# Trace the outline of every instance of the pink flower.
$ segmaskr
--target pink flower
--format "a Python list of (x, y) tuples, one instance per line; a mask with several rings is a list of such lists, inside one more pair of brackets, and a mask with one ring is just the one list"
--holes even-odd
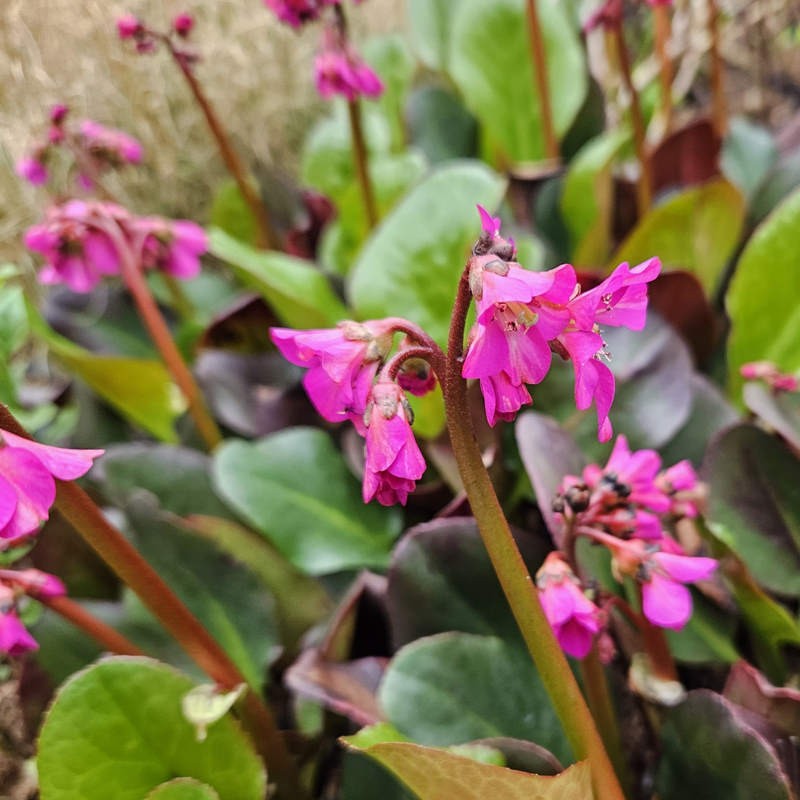
[(537, 574), (537, 585), (543, 610), (562, 648), (568, 655), (580, 659), (586, 657), (591, 649), (595, 636), (600, 631), (600, 610), (582, 591), (578, 580), (562, 556), (556, 552), (550, 552)]
[(0, 582), (13, 589), (17, 589), (35, 598), (50, 598), (64, 596), (66, 592), (66, 588), (61, 580), (55, 576), (36, 569), (12, 570), (0, 569)]
[(482, 205), (476, 205), (481, 220), (482, 232), (480, 239), (473, 248), (473, 255), (478, 256), (491, 253), (506, 261), (514, 261), (516, 254), (516, 250), (513, 238), (505, 239), (500, 235), (501, 221), (499, 217), (493, 217)]
[(392, 346), (392, 326), (383, 320), (360, 323), (349, 321), (341, 323), (334, 329), (323, 329), (300, 331), (282, 328), (271, 328), (271, 338), (285, 358), (292, 363), (309, 369), (302, 382), (319, 415), (329, 421), (340, 422), (350, 418), (362, 434), (364, 429), (363, 415), (366, 409), (373, 381), (382, 362)]
[(46, 446), (0, 430), (0, 550), (35, 533), (42, 522), (48, 519), (50, 509), (55, 499), (56, 484), (54, 479), (73, 480), (85, 474), (91, 468), (93, 459), (102, 454), (103, 450), (75, 450)]
[(382, 94), (384, 87), (379, 77), (342, 39), (341, 35), (332, 28), (325, 28), (322, 49), (315, 59), (315, 79), (318, 92), (323, 98), (328, 99), (338, 94), (351, 101), (361, 96), (376, 98)]
[(43, 255), (47, 263), (38, 276), (41, 283), (46, 284), (66, 283), (75, 292), (89, 292), (99, 283), (103, 276), (115, 274), (119, 272), (119, 255), (115, 245), (100, 224), (102, 220), (124, 220), (129, 215), (121, 207), (110, 204), (72, 200), (60, 206), (54, 206), (48, 209), (44, 222), (29, 228), (23, 237), (27, 248)]
[(187, 37), (191, 32), (195, 24), (195, 20), (191, 14), (185, 12), (177, 15), (172, 22), (172, 28), (178, 36)]
[(135, 37), (141, 30), (143, 26), (140, 20), (134, 14), (125, 14), (117, 19), (116, 23), (118, 34), (121, 39), (126, 39)]
[(18, 618), (16, 611), (12, 610), (0, 614), (0, 652), (12, 657), (18, 657), (27, 652), (38, 650), (38, 644)]
[(679, 555), (661, 551), (654, 553), (643, 562), (641, 571), (643, 611), (646, 617), (655, 625), (676, 630), (681, 629), (690, 619), (692, 612), (692, 599), (689, 591), (684, 584), (706, 579), (717, 569), (717, 561), (711, 558)]
[(747, 380), (762, 380), (776, 392), (783, 391), (796, 392), (800, 387), (800, 382), (795, 375), (782, 373), (774, 363), (767, 361), (759, 361), (743, 364), (740, 368), (740, 375)]
[(44, 153), (40, 152), (35, 155), (23, 158), (18, 161), (16, 165), (16, 171), (18, 175), (26, 180), (33, 185), (39, 186), (46, 184), (49, 176), (47, 168), (44, 162)]
[[(409, 358), (403, 362), (397, 375), (397, 382), (403, 390), (417, 396), (424, 396), (434, 389), (436, 385), (436, 376), (428, 362), (422, 358)], [(405, 336), (399, 347), (399, 353), (416, 345)]]
[(91, 157), (105, 166), (116, 168), (128, 164), (139, 164), (143, 153), (141, 144), (133, 137), (121, 131), (104, 126), (95, 121), (86, 119), (80, 123), (79, 132), (82, 146), (85, 147)]
[(280, 20), (296, 28), (302, 26), (304, 23), (315, 20), (319, 15), (320, 9), (319, 3), (315, 0), (263, 0), (266, 7), (273, 11)]
[(130, 224), (132, 238), (139, 240), (143, 236), (141, 248), (142, 257), (141, 264), (144, 269), (158, 269), (180, 279), (187, 280), (196, 277), (200, 271), (200, 256), (208, 250), (208, 238), (203, 228), (189, 220), (169, 220), (158, 217), (146, 217), (133, 220)]
[(413, 416), (402, 391), (397, 384), (390, 382), (379, 382), (373, 386), (365, 417), (366, 428), (365, 471), (363, 481), (363, 497), (365, 504), (375, 498), (383, 505), (406, 504), (408, 494), (414, 490), (416, 481), (421, 478), (426, 468), (424, 459), (410, 427)]
[(69, 111), (68, 105), (61, 103), (55, 105), (51, 108), (50, 115), (50, 121), (53, 125), (58, 126), (62, 125)]
[(606, 490), (630, 503), (638, 504), (658, 513), (666, 513), (671, 505), (668, 496), (656, 485), (656, 479), (661, 467), (661, 457), (653, 450), (630, 451), (625, 435), (619, 435), (608, 461), (602, 473), (601, 484), (605, 484)]

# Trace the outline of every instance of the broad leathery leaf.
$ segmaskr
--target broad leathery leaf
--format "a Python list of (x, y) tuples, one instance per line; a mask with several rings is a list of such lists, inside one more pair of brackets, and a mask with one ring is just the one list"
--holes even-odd
[(729, 373), (729, 389), (737, 398), (743, 383), (738, 369), (745, 363), (765, 359), (775, 362), (783, 371), (794, 371), (800, 367), (800, 283), (797, 279), (798, 256), (797, 233), (800, 228), (800, 189), (782, 202), (755, 231), (739, 259), (726, 300), (726, 307), (732, 328), (728, 343), (727, 358)]
[(720, 277), (739, 240), (743, 226), (745, 211), (744, 198), (736, 187), (722, 179), (674, 194), (653, 209), (642, 219), (616, 252), (610, 266), (626, 261), (633, 265), (655, 255), (660, 257), (665, 268), (683, 269), (693, 273), (700, 281), (709, 295), (716, 289)]
[(779, 154), (776, 142), (769, 130), (742, 117), (735, 117), (730, 122), (730, 127), (723, 144), (720, 159), (720, 167), (725, 177), (740, 189), (749, 202), (762, 186), (778, 159)]
[(752, 425), (741, 424), (724, 432), (710, 447), (703, 471), (710, 490), (706, 520), (712, 533), (742, 559), (761, 585), (782, 596), (800, 597), (800, 468), (800, 462), (782, 441)]
[(611, 217), (613, 194), (611, 167), (615, 157), (631, 136), (624, 130), (619, 129), (605, 132), (588, 142), (576, 155), (570, 165), (564, 181), (560, 204), (572, 241), (572, 263), (578, 266), (598, 266), (606, 262), (611, 244)]
[(471, 247), (480, 235), (480, 223), (475, 206), (479, 204), (493, 210), (502, 199), (506, 184), (502, 178), (479, 162), (469, 161), (453, 161), (437, 169), (406, 196), (384, 220), (363, 248), (350, 276), (347, 294), (358, 317), (363, 319), (402, 316), (420, 325), (441, 345), (445, 343), (457, 285)]
[[(405, 742), (375, 744), (361, 750), (381, 763), (405, 783), (422, 800), (490, 800), (587, 800), (592, 800), (591, 777), (588, 761), (576, 764), (554, 777), (534, 775), (480, 762), (443, 750)], [(352, 746), (345, 737), (344, 742)]]
[(735, 706), (716, 693), (708, 690), (697, 690), (689, 693), (685, 701), (670, 711), (661, 732), (663, 751), (656, 778), (656, 790), (660, 800), (684, 800), (688, 798), (725, 798), (729, 800), (791, 800), (793, 794), (772, 747), (737, 715)]
[(222, 230), (227, 234), (238, 240), (255, 246), (258, 238), (258, 226), (250, 208), (244, 199), (236, 182), (231, 179), (223, 182), (216, 190), (213, 196), (210, 214), (210, 222), (213, 226)]
[(454, 19), (462, 4), (462, 0), (407, 0), (407, 18), (411, 36), (412, 45), (420, 59), (425, 65), (436, 71), (447, 73), (449, 69), (450, 46), (451, 34)]
[(420, 86), (412, 92), (408, 99), (407, 122), (411, 139), (414, 145), (422, 150), (429, 161), (434, 164), (451, 159), (474, 157), (477, 151), (478, 131), (477, 121), (464, 107), (457, 95), (443, 87), (434, 85)]
[(523, 646), (507, 643), (495, 637), (458, 633), (444, 633), (420, 639), (402, 648), (390, 662), (379, 693), (380, 702), (390, 722), (411, 739), (426, 745), (445, 746), (491, 737), (506, 736), (535, 742), (547, 748), (563, 763), (571, 761), (570, 749), (542, 683)]
[(307, 574), (318, 575), (363, 567), (383, 567), (387, 564), (392, 543), (400, 531), (402, 517), (398, 509), (363, 504), (359, 485), (349, 472), (342, 457), (327, 434), (317, 429), (297, 427), (269, 436), (252, 444), (241, 441), (230, 441), (221, 446), (214, 454), (213, 477), (217, 491), (233, 509), (277, 547), (290, 562)]
[(764, 423), (779, 434), (796, 450), (800, 450), (800, 394), (794, 392), (774, 391), (765, 384), (759, 381), (749, 381), (743, 387), (743, 400), (748, 410), (754, 414)]
[(173, 425), (185, 408), (185, 402), (173, 383), (167, 369), (159, 362), (137, 358), (97, 355), (81, 348), (51, 329), (32, 304), (28, 303), (28, 319), (33, 333), (45, 341), (50, 350), (67, 369), (82, 379), (98, 395), (129, 420), (164, 442), (177, 442), (177, 437)]
[(218, 228), (211, 228), (209, 232), (210, 252), (230, 265), (243, 282), (261, 294), (267, 301), (281, 320), (290, 327), (301, 328), (329, 327), (347, 316), (346, 310), (334, 292), (327, 278), (309, 262), (279, 252), (258, 250), (234, 238)]
[(219, 800), (219, 796), (213, 788), (190, 778), (177, 778), (160, 785), (147, 795), (146, 800)]
[[(516, 163), (541, 161), (546, 155), (543, 135), (540, 102), (535, 85), (526, 14), (526, 0), (461, 0), (453, 22), (451, 60), (452, 75), (462, 94), (466, 105), (479, 119), (488, 138), (507, 160)], [(559, 137), (566, 133), (581, 107), (588, 88), (587, 74), (583, 48), (562, 2), (558, 0), (539, 0), (537, 4), (539, 19), (545, 44), (554, 128)]]
[(147, 658), (117, 657), (102, 661), (71, 677), (58, 691), (40, 732), (37, 765), (42, 800), (107, 800), (112, 789), (114, 800), (140, 800), (155, 788), (177, 776), (191, 777), (213, 788), (221, 800), (262, 800), (266, 791), (266, 776), (249, 740), (230, 717), (224, 718), (209, 729), (206, 741), (198, 743), (192, 725), (181, 716), (181, 699), (193, 686), (192, 681), (171, 668)]

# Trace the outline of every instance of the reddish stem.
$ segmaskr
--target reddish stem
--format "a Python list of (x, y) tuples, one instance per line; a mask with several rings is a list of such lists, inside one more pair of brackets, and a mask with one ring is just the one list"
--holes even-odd
[(728, 119), (727, 104), (724, 89), (724, 66), (720, 51), (719, 21), (720, 13), (716, 0), (708, 0), (708, 20), (710, 40), (711, 76), (712, 102), (712, 114), (714, 127), (718, 136), (722, 138), (727, 134), (728, 126)]
[(661, 100), (661, 106), (665, 129), (665, 134), (670, 132), (672, 124), (673, 109), (672, 98), (673, 67), (668, 50), (668, 45), (671, 33), (671, 22), (669, 8), (665, 5), (658, 5), (653, 8), (655, 33), (655, 44), (660, 66)]
[(244, 165), (232, 144), (225, 128), (198, 80), (186, 55), (175, 47), (169, 36), (159, 36), (167, 47), (173, 59), (181, 71), (198, 105), (203, 113), (209, 128), (217, 144), (221, 156), (254, 218), (257, 227), (259, 247), (267, 249), (277, 247), (277, 237), (273, 229), (268, 212), (261, 198), (249, 179)]
[(652, 199), (652, 182), (649, 158), (647, 153), (645, 125), (638, 92), (633, 81), (630, 60), (621, 20), (612, 26), (612, 31), (617, 50), (618, 60), (623, 81), (630, 99), (630, 110), (635, 150), (640, 167), (640, 172), (637, 184), (637, 199), (638, 213), (640, 218), (646, 214), (650, 207)]
[(559, 146), (554, 126), (551, 97), (549, 87), (546, 51), (535, 0), (527, 0), (527, 18), (531, 50), (534, 68), (534, 79), (541, 108), (542, 128), (547, 159), (558, 161), (560, 157)]
[(47, 597), (29, 593), (38, 601), (67, 620), (90, 636), (106, 650), (119, 655), (146, 655), (143, 651), (115, 629), (98, 619), (79, 604), (66, 597)]
[(368, 154), (363, 130), (359, 100), (348, 100), (348, 110), (351, 133), (355, 169), (361, 193), (369, 229), (373, 229), (378, 224), (378, 215), (372, 182), (369, 173)]

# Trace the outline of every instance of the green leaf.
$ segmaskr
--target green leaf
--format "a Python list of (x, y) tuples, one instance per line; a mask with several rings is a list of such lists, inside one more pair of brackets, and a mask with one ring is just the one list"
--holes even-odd
[(428, 745), (445, 746), (491, 737), (504, 736), (532, 741), (549, 749), (563, 762), (571, 762), (570, 749), (541, 681), (524, 648), (508, 644), (497, 638), (460, 633), (446, 633), (418, 640), (402, 648), (391, 661), (381, 686), (379, 699), (389, 721), (412, 740)]
[(253, 444), (239, 441), (229, 441), (217, 450), (214, 457), (213, 476), (218, 493), (249, 523), (269, 539), (291, 563), (309, 574), (318, 575), (362, 567), (382, 567), (387, 564), (392, 542), (399, 533), (402, 518), (398, 510), (363, 504), (359, 484), (350, 474), (342, 457), (325, 432), (309, 428), (293, 428), (267, 437)]
[(177, 776), (192, 777), (214, 789), (221, 800), (262, 800), (266, 791), (266, 776), (249, 740), (229, 717), (210, 727), (206, 741), (198, 743), (193, 727), (181, 715), (181, 698), (193, 687), (191, 680), (170, 668), (146, 658), (119, 657), (106, 660), (72, 677), (58, 692), (40, 732), (37, 765), (42, 800), (107, 800), (110, 790), (115, 800), (140, 800), (155, 788)]
[(351, 274), (348, 295), (359, 318), (379, 318), (389, 316), (403, 316), (420, 325), (440, 344), (445, 344), (457, 284), (472, 243), (477, 239), (480, 229), (475, 205), (480, 204), (491, 210), (499, 204), (505, 189), (505, 181), (479, 162), (459, 161), (442, 166), (412, 190), (385, 219), (364, 247)]
[(647, 214), (618, 249), (611, 263), (615, 265), (624, 261), (634, 265), (657, 254), (665, 267), (688, 270), (696, 276), (710, 295), (715, 290), (722, 272), (738, 243), (744, 222), (745, 204), (741, 193), (731, 184), (723, 180), (717, 180), (674, 194)]
[(737, 554), (763, 586), (781, 595), (795, 597), (800, 596), (800, 461), (783, 443), (755, 426), (743, 424), (730, 429), (714, 442), (708, 453), (704, 471), (709, 485), (707, 523), (713, 534)]
[(210, 224), (236, 239), (252, 245), (256, 245), (258, 234), (258, 229), (256, 221), (250, 208), (244, 199), (236, 183), (232, 178), (223, 182), (216, 190), (213, 196), (210, 214)]
[[(500, 150), (507, 160), (514, 162), (538, 161), (546, 157), (539, 99), (535, 86), (525, 6), (525, 0), (461, 0), (453, 22), (451, 60), (452, 75), (462, 94), (468, 108), (478, 117), (492, 145)], [(554, 128), (559, 138), (566, 133), (582, 105), (588, 85), (583, 48), (560, 0), (541, 0), (537, 6), (547, 54), (548, 73)]]
[(22, 345), (26, 340), (29, 334), (29, 326), (24, 295), (22, 287), (0, 281), (0, 360), (6, 362)]
[(145, 800), (219, 800), (219, 796), (213, 788), (190, 778), (177, 778), (160, 785), (148, 794)]
[(453, 19), (461, 4), (461, 0), (407, 0), (407, 18), (410, 31), (412, 44), (422, 62), (433, 70), (447, 73), (449, 66), (450, 44)]
[(611, 167), (616, 156), (629, 139), (629, 134), (624, 130), (618, 129), (606, 132), (588, 142), (578, 153), (570, 164), (564, 183), (561, 198), (561, 209), (572, 239), (573, 249), (572, 262), (579, 266), (598, 266), (606, 261), (611, 244), (611, 233), (613, 190)]
[(749, 380), (743, 387), (743, 399), (747, 409), (755, 415), (771, 429), (778, 433), (796, 450), (800, 449), (800, 394), (794, 392), (774, 391), (764, 383)]
[(533, 775), (490, 764), (485, 764), (448, 751), (407, 743), (377, 743), (362, 750), (395, 774), (422, 800), (442, 800), (447, 797), (462, 800), (486, 800), (492, 798), (507, 800), (590, 800), (593, 796), (591, 786), (591, 773), (587, 762), (577, 763), (559, 775), (552, 777)]
[(740, 721), (733, 705), (717, 694), (708, 690), (697, 690), (690, 693), (685, 701), (670, 712), (661, 733), (663, 751), (656, 779), (656, 791), (661, 800), (684, 800), (688, 798), (724, 798), (728, 800), (791, 800), (793, 794), (779, 764), (774, 750), (754, 729)]
[(800, 191), (795, 191), (775, 209), (756, 230), (740, 257), (726, 301), (726, 307), (732, 325), (727, 354), (730, 390), (737, 396), (743, 383), (738, 371), (744, 363), (765, 359), (775, 362), (784, 372), (800, 369), (800, 348), (796, 345), (800, 339), (800, 283), (797, 279), (797, 232), (800, 227)]
[(325, 276), (309, 262), (279, 252), (258, 250), (233, 238), (220, 229), (212, 228), (209, 232), (211, 253), (229, 264), (244, 283), (262, 294), (283, 322), (290, 327), (301, 328), (329, 327), (347, 316), (347, 312)]
[(404, 37), (397, 33), (371, 38), (364, 43), (362, 50), (365, 60), (372, 66), (383, 81), (384, 90), (377, 103), (386, 118), (390, 126), (392, 150), (398, 151), (403, 148), (405, 141), (404, 108), (406, 95), (415, 71), (415, 62)]
[(736, 625), (735, 617), (723, 612), (697, 592), (693, 592), (693, 611), (688, 623), (679, 631), (665, 630), (670, 650), (675, 658), (681, 662), (694, 664), (723, 663), (732, 663), (741, 658), (733, 641)]
[(461, 101), (454, 93), (443, 87), (427, 85), (419, 88), (410, 94), (407, 111), (408, 125), (412, 142), (424, 152), (428, 160), (434, 164), (451, 159), (474, 157), (477, 151), (478, 128), (476, 120), (464, 107)]
[(764, 183), (769, 173), (778, 160), (779, 152), (775, 141), (769, 130), (742, 117), (735, 117), (730, 122), (730, 128), (723, 143), (720, 159), (720, 167), (724, 176), (740, 189), (749, 203)]
[(214, 544), (198, 537), (182, 526), (177, 518), (168, 516), (154, 509), (148, 501), (140, 497), (132, 500), (125, 508), (134, 532), (133, 541), (141, 553), (228, 653), (252, 686), (259, 690), (264, 681), (266, 668), (278, 639), (272, 599), (256, 576), (241, 563), (234, 561)]

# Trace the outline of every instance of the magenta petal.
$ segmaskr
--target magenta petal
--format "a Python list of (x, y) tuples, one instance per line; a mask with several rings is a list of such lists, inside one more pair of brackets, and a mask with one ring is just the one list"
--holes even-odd
[(486, 324), (476, 323), (471, 333), (471, 340), (462, 367), (462, 377), (467, 378), (484, 378), (493, 376), (503, 371), (509, 366), (510, 356), (507, 338), (500, 325), (492, 322)]
[(480, 379), (480, 386), (484, 401), (485, 410), (488, 424), (493, 427), (499, 420), (512, 421), (518, 410), (523, 406), (531, 402), (531, 396), (524, 385), (515, 386), (509, 380), (507, 375), (502, 372), (498, 375)]
[(0, 532), (7, 525), (14, 515), (18, 504), (17, 493), (13, 486), (0, 475)]
[(55, 482), (50, 473), (34, 455), (24, 450), (6, 446), (0, 449), (0, 474), (14, 489), (17, 495), (17, 506), (13, 515), (0, 532), (0, 538), (7, 540), (15, 540), (34, 533), (42, 522), (48, 518), (49, 510), (55, 499)]
[(582, 659), (586, 657), (591, 649), (594, 638), (594, 631), (588, 628), (577, 618), (573, 618), (557, 629), (556, 634), (559, 643), (564, 652), (573, 657), (578, 659)]
[(713, 558), (694, 556), (686, 556), (663, 552), (654, 553), (652, 557), (659, 567), (673, 579), (684, 583), (688, 583), (709, 578), (717, 568), (718, 562)]
[(575, 604), (573, 595), (569, 590), (569, 584), (562, 582), (549, 582), (544, 589), (540, 591), (539, 596), (545, 615), (553, 628), (563, 624), (575, 613)]
[(39, 461), (53, 476), (62, 480), (73, 480), (82, 476), (88, 472), (92, 465), (94, 459), (102, 455), (105, 450), (88, 450), (70, 449), (44, 445), (1, 430), (0, 435), (10, 447), (21, 449), (29, 452), (35, 456)]
[(501, 228), (501, 221), (499, 217), (492, 217), (485, 208), (478, 204), (477, 208), (480, 218), (483, 231), (493, 237), (499, 235)]
[(5, 653), (13, 657), (17, 657), (27, 652), (38, 649), (38, 645), (14, 612), (12, 611), (5, 614), (0, 615), (0, 653)]
[(653, 624), (663, 627), (678, 630), (684, 626), (691, 616), (692, 610), (692, 599), (689, 590), (680, 583), (661, 576), (654, 571), (649, 581), (642, 585), (643, 609), (645, 615)]

